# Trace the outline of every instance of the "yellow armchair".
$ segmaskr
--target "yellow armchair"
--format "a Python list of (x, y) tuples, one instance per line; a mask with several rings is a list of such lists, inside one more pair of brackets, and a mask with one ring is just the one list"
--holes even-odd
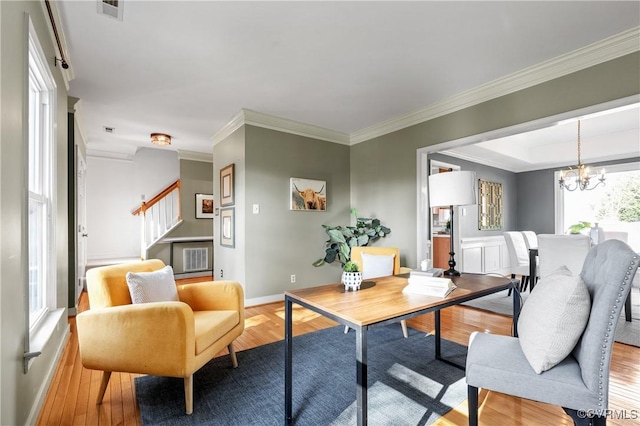
[(244, 295), (242, 285), (233, 281), (215, 281), (181, 285), (177, 287), (179, 301), (132, 304), (126, 280), (126, 272), (149, 272), (161, 269), (165, 266), (161, 260), (150, 260), (90, 269), (86, 274), (90, 310), (80, 313), (76, 319), (81, 359), (84, 367), (104, 371), (97, 402), (101, 404), (112, 371), (184, 378), (186, 413), (191, 414), (193, 410), (193, 373), (227, 347), (234, 367), (238, 366), (232, 342), (244, 331)]

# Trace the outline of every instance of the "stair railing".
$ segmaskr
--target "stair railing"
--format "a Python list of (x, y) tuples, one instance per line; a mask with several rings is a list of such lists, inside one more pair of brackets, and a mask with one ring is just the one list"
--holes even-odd
[(141, 261), (146, 259), (148, 250), (168, 233), (180, 224), (181, 218), (180, 187), (182, 186), (179, 179), (147, 201), (143, 201), (139, 207), (131, 213), (134, 215), (139, 215), (141, 219)]

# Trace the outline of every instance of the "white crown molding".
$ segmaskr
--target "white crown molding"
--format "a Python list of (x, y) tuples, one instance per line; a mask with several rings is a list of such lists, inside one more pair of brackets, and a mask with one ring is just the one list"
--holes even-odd
[(181, 160), (187, 160), (204, 162), (213, 163), (213, 158), (212, 153), (206, 153), (194, 151), (186, 150), (178, 150), (178, 158)]
[(56, 1), (50, 0), (49, 4), (53, 18), (56, 23), (56, 28), (60, 40), (60, 44), (63, 52), (60, 52), (49, 16), (46, 4), (44, 0), (40, 1), (42, 7), (50, 38), (56, 52), (56, 57), (60, 57), (64, 56), (69, 66), (69, 69), (63, 69), (54, 58), (54, 66), (59, 68), (67, 91), (69, 90), (69, 82), (75, 78), (74, 72), (71, 63), (68, 46), (62, 25), (61, 24), (62, 20), (61, 20)]
[(243, 108), (234, 116), (230, 122), (226, 125), (212, 137), (213, 144), (215, 145), (225, 139), (236, 130), (243, 125), (250, 125), (321, 140), (348, 145), (350, 144), (350, 136), (345, 133), (317, 126), (275, 116)]
[(640, 50), (640, 26), (561, 56), (498, 79), (486, 84), (433, 104), (424, 108), (351, 133), (350, 140), (352, 145), (451, 113), (471, 106), (561, 77), (569, 74)]
[(239, 111), (232, 120), (212, 137), (213, 145), (217, 144), (243, 125), (247, 124), (298, 135), (348, 145), (353, 145), (439, 117), (487, 101), (525, 89), (640, 50), (640, 26), (629, 30), (555, 58), (533, 66), (409, 113), (348, 134), (246, 109)]
[(93, 148), (89, 146), (87, 149), (87, 157), (90, 157), (107, 159), (123, 161), (133, 161), (135, 153), (121, 151), (107, 150)]

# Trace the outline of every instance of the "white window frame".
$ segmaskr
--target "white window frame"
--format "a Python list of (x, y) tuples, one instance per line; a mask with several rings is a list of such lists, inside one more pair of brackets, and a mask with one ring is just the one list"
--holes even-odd
[[(28, 141), (25, 151), (27, 190), (25, 212), (27, 216), (24, 223), (29, 224), (29, 208), (32, 202), (39, 203), (44, 207), (43, 228), (42, 260), (41, 275), (43, 288), (41, 289), (42, 307), (35, 315), (31, 315), (30, 274), (29, 260), (27, 264), (26, 293), (27, 305), (26, 309), (28, 333), (26, 353), (36, 352), (40, 351), (50, 336), (51, 314), (56, 308), (56, 270), (57, 272), (55, 223), (56, 211), (56, 167), (55, 158), (56, 136), (55, 128), (56, 118), (56, 84), (30, 18), (29, 17), (27, 94), (25, 103), (27, 103)], [(40, 151), (37, 163), (32, 165), (31, 151), (31, 138), (35, 135), (38, 139), (36, 145)], [(30, 176), (36, 172), (39, 185), (32, 187)], [(32, 103), (31, 91), (35, 88), (37, 92), (35, 107)], [(27, 225), (27, 244), (29, 245), (29, 225)]]
[[(554, 194), (555, 204), (554, 208), (555, 214), (555, 234), (564, 234), (569, 225), (564, 223), (564, 198), (565, 190), (561, 190), (558, 183), (560, 176), (560, 170), (554, 171)], [(624, 163), (613, 164), (602, 166), (606, 169), (607, 173), (613, 173), (631, 171), (640, 169), (640, 162), (626, 162)], [(601, 168), (598, 165), (598, 170)]]

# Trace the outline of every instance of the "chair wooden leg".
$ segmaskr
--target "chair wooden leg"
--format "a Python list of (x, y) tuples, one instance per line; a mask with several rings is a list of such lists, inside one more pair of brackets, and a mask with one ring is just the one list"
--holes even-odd
[(625, 302), (625, 319), (628, 323), (632, 321), (632, 315), (631, 317), (632, 311), (632, 305), (631, 296), (632, 292), (630, 291)]
[(232, 361), (233, 368), (237, 368), (238, 367), (238, 363), (237, 358), (233, 345), (233, 343), (230, 343), (228, 346), (229, 353)]
[(468, 422), (469, 426), (478, 426), (478, 388), (473, 386), (468, 385)]
[(193, 374), (191, 376), (184, 378), (184, 390), (185, 394), (186, 414), (188, 415), (192, 414), (193, 410)]
[(103, 371), (102, 378), (98, 394), (96, 403), (97, 405), (101, 404), (107, 388), (110, 379), (111, 373), (111, 371)]
[(401, 325), (404, 338), (408, 338), (408, 331), (407, 327), (406, 320), (401, 320)]

